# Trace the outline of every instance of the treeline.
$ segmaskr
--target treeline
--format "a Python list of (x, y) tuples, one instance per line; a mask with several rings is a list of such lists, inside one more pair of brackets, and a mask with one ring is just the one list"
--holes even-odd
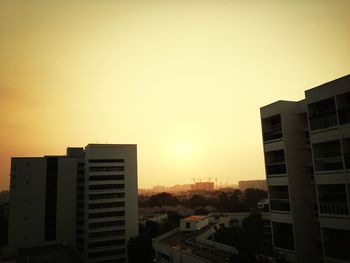
[(215, 195), (211, 197), (207, 197), (197, 194), (193, 195), (189, 198), (179, 198), (169, 193), (165, 192), (153, 195), (148, 197), (146, 196), (139, 196), (139, 207), (151, 207), (172, 206), (176, 206), (181, 205), (187, 208), (190, 208), (196, 210), (200, 210), (204, 214), (210, 212), (205, 210), (205, 207), (213, 207), (216, 211), (229, 212), (244, 212), (253, 210), (257, 208), (257, 203), (262, 199), (267, 197), (267, 192), (259, 189), (247, 189), (243, 192), (239, 190), (235, 190), (231, 192), (219, 192)]

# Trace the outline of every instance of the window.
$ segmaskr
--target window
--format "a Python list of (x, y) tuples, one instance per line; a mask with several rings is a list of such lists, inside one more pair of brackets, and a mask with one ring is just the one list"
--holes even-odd
[(103, 172), (120, 171), (124, 171), (124, 167), (122, 166), (107, 166), (105, 167), (90, 167), (89, 170), (91, 172)]

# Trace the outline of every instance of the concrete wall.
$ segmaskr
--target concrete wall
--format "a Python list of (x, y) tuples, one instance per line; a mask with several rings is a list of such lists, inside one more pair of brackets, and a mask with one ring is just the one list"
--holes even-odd
[(69, 244), (73, 246), (75, 245), (76, 223), (76, 182), (77, 160), (74, 158), (67, 158), (63, 157), (58, 159), (57, 192), (57, 204), (56, 227), (56, 239), (60, 241), (69, 242)]
[(9, 245), (19, 247), (33, 246), (41, 244), (44, 240), (45, 214), (45, 199), (46, 177), (46, 162), (44, 158), (12, 158), (11, 163), (10, 197), (9, 222)]

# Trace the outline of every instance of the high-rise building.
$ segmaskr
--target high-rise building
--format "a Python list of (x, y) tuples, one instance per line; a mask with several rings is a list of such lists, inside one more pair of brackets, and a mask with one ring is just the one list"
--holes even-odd
[(261, 108), (261, 116), (266, 174), (270, 204), (273, 243), (275, 251), (285, 256), (289, 262), (350, 262), (350, 256), (350, 157), (350, 75), (343, 77), (306, 91), (304, 100), (296, 102), (286, 101), (278, 101)]
[(83, 148), (68, 148), (66, 156), (55, 156), (12, 158), (11, 167), (9, 227), (9, 245), (20, 248), (38, 246), (46, 243), (59, 242), (67, 243), (78, 250), (85, 262), (125, 262), (127, 258), (126, 250), (127, 242), (131, 237), (138, 235), (137, 157), (137, 145), (108, 144), (90, 144)]

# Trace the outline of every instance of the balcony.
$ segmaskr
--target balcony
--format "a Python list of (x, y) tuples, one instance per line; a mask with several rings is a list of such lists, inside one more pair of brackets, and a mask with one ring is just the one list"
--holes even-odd
[(266, 169), (266, 173), (268, 177), (272, 177), (285, 176), (286, 174), (286, 166), (285, 159), (284, 150), (275, 150), (277, 151), (273, 151), (265, 152)]
[(341, 125), (345, 124), (350, 123), (350, 108), (344, 108), (346, 109), (342, 109), (338, 110), (339, 122)]
[(346, 202), (327, 201), (320, 201), (320, 213), (323, 214), (332, 214), (343, 215), (347, 215), (348, 213), (348, 207)]
[(271, 211), (286, 212), (290, 212), (290, 204), (289, 200), (283, 200), (271, 199), (270, 202)]
[(282, 185), (284, 186), (269, 186), (269, 195), (270, 199), (280, 199), (289, 200), (289, 196), (288, 187), (287, 185)]
[(273, 141), (282, 139), (283, 137), (281, 122), (281, 118), (280, 114), (273, 116), (262, 120), (263, 138), (264, 143), (268, 143)]
[(336, 98), (332, 97), (309, 105), (308, 106), (310, 129), (312, 131), (326, 129), (330, 127), (337, 126), (338, 124), (336, 109), (335, 103), (335, 99)]
[(286, 166), (285, 162), (280, 162), (278, 163), (273, 163), (267, 164), (266, 168), (266, 172), (268, 176), (268, 177), (272, 177), (281, 175), (285, 175), (286, 173)]
[(271, 141), (279, 140), (283, 138), (282, 130), (281, 126), (280, 128), (276, 128), (268, 131), (266, 131), (263, 133), (263, 137), (264, 143), (273, 142)]
[(324, 245), (325, 257), (330, 258), (332, 258), (340, 260), (349, 261), (350, 259), (350, 231), (347, 230), (333, 229), (324, 228), (323, 231), (324, 241)]
[(344, 161), (345, 167), (346, 169), (350, 169), (350, 138), (344, 138), (342, 141), (342, 146)]
[(346, 169), (350, 169), (350, 153), (346, 153), (345, 155), (344, 153), (344, 157), (345, 165)]
[(339, 140), (335, 140), (333, 141), (329, 141), (321, 143), (313, 144), (313, 149), (315, 165), (315, 171), (318, 172), (325, 172), (339, 170), (343, 170), (343, 162), (341, 152), (341, 147), (340, 142)]
[(345, 124), (350, 123), (350, 92), (346, 92), (348, 93), (341, 94), (337, 96), (338, 115), (340, 124)]
[(319, 202), (320, 213), (323, 214), (346, 215), (349, 213), (349, 208), (347, 203), (346, 184), (326, 184), (324, 185), (318, 185), (317, 187)]
[(275, 248), (276, 247), (277, 247), (290, 250), (294, 250), (294, 238), (292, 225), (287, 223), (272, 222), (273, 238)]
[(318, 172), (325, 172), (334, 171), (343, 170), (343, 162), (341, 156), (335, 156), (337, 157), (333, 157), (325, 158), (315, 159), (315, 171)]
[(310, 123), (310, 130), (312, 131), (325, 129), (333, 126), (337, 126), (338, 124), (336, 113), (337, 112), (333, 111), (332, 112), (325, 114), (313, 117), (312, 117), (309, 119)]

